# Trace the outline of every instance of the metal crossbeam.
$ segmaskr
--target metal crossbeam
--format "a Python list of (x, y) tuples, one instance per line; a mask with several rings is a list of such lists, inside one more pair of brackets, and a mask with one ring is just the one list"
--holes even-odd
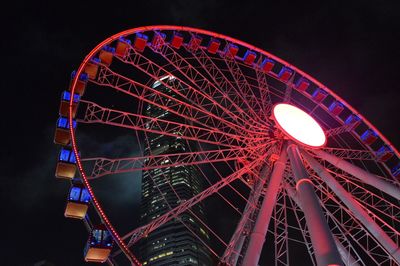
[(235, 149), (224, 149), (208, 151), (190, 152), (186, 152), (171, 154), (152, 155), (127, 158), (110, 159), (108, 158), (86, 158), (81, 161), (88, 163), (93, 163), (94, 165), (91, 176), (87, 179), (95, 179), (105, 175), (112, 174), (132, 172), (139, 170), (145, 171), (153, 169), (161, 169), (170, 167), (194, 165), (227, 161), (232, 161), (241, 160), (247, 158), (250, 154), (247, 149), (241, 148)]
[(349, 124), (345, 124), (341, 126), (331, 129), (327, 130), (325, 133), (327, 137), (329, 137), (341, 134), (341, 133), (350, 132), (359, 124), (359, 121), (357, 121)]
[[(321, 149), (328, 153), (338, 157), (342, 159), (351, 160), (376, 160), (376, 155), (373, 153), (369, 151), (365, 150), (359, 150), (343, 148), (328, 148), (326, 147)], [(312, 153), (313, 153), (313, 149), (308, 149), (306, 150)]]
[(188, 90), (179, 86), (173, 86), (164, 82), (164, 85), (180, 96), (174, 97), (170, 94), (168, 94), (125, 77), (114, 72), (105, 66), (100, 66), (97, 78), (91, 82), (98, 85), (111, 87), (138, 99), (139, 100), (160, 108), (183, 118), (188, 121), (192, 121), (195, 123), (210, 129), (226, 132), (239, 135), (249, 134), (257, 136), (265, 133), (258, 131), (253, 131), (248, 129), (244, 129), (236, 124), (225, 120), (218, 116), (210, 110), (198, 107), (202, 105), (192, 105), (188, 103), (189, 99), (181, 93), (188, 93)]
[(243, 143), (243, 137), (199, 127), (161, 119), (150, 117), (143, 115), (130, 113), (103, 107), (95, 103), (86, 101), (81, 102), (87, 104), (87, 106), (84, 119), (77, 119), (78, 122), (85, 123), (99, 123), (152, 133), (190, 140), (230, 147), (241, 147), (241, 143)]

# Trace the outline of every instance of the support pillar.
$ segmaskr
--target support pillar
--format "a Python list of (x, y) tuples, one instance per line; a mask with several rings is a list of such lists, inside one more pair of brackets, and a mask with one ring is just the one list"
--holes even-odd
[[(340, 255), (344, 264), (347, 266), (360, 266), (359, 264), (354, 258), (344, 247), (341, 243), (336, 236), (333, 236), (335, 243), (338, 249)], [(285, 188), (289, 196), (295, 203), (295, 204), (301, 208), (302, 208), (298, 198), (293, 188), (288, 185), (287, 184)]]
[(282, 179), (287, 159), (287, 153), (285, 148), (283, 148), (280, 155), (279, 159), (274, 163), (273, 169), (264, 198), (253, 229), (249, 237), (249, 243), (243, 260), (242, 265), (247, 266), (257, 266), (265, 239), (274, 206), (275, 206), (277, 195)]
[(288, 146), (287, 151), (291, 165), (293, 174), (296, 181), (296, 190), (302, 209), (304, 213), (311, 239), (316, 259), (318, 266), (337, 265), (343, 265), (341, 258), (332, 235), (329, 228), (314, 190), (313, 185), (309, 179), (308, 173), (303, 164), (303, 162), (299, 151), (297, 145), (292, 143)]
[(312, 152), (322, 159), (327, 161), (336, 167), (356, 177), (365, 183), (377, 188), (382, 191), (399, 200), (400, 200), (400, 188), (378, 176), (370, 173), (361, 168), (350, 163), (343, 159), (337, 157), (322, 150), (316, 150)]
[(361, 266), (354, 258), (344, 247), (340, 241), (335, 237), (334, 239), (339, 252), (342, 258), (342, 259), (346, 266)]
[(248, 201), (242, 214), (241, 220), (240, 220), (232, 237), (222, 257), (221, 261), (229, 265), (236, 265), (241, 251), (247, 235), (245, 232), (246, 229), (251, 228), (250, 223), (251, 225), (250, 217), (254, 212), (258, 203), (268, 175), (270, 175), (271, 166), (265, 164), (260, 172), (258, 180), (255, 180), (254, 188), (250, 194)]
[(304, 151), (304, 156), (314, 170), (321, 178), (335, 193), (340, 199), (349, 209), (353, 214), (386, 250), (395, 261), (400, 265), (400, 249), (397, 245), (375, 222), (361, 206), (352, 196), (349, 192), (345, 190), (333, 176), (321, 165), (311, 156)]

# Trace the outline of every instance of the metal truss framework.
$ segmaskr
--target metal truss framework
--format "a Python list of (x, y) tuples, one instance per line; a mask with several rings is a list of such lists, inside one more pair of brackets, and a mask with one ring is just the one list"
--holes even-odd
[[(103, 106), (94, 98), (81, 100), (77, 121), (87, 127), (97, 124), (136, 133), (137, 142), (146, 142), (148, 134), (180, 139), (186, 143), (195, 143), (200, 150), (163, 154), (152, 154), (121, 158), (108, 158), (104, 156), (80, 157), (74, 129), (70, 128), (72, 145), (83, 182), (88, 189), (97, 213), (111, 232), (119, 247), (108, 260), (109, 265), (117, 264), (118, 255), (124, 253), (133, 265), (141, 265), (132, 252), (132, 245), (174, 218), (183, 223), (190, 232), (200, 239), (179, 216), (186, 212), (194, 213), (190, 208), (209, 197), (218, 197), (239, 216), (239, 223), (228, 238), (224, 238), (213, 224), (196, 218), (224, 247), (223, 253), (203, 243), (218, 260), (228, 265), (256, 266), (263, 251), (263, 242), (271, 250), (275, 265), (289, 265), (294, 258), (294, 246), (308, 254), (310, 264), (321, 265), (328, 263), (351, 265), (391, 265), (400, 264), (400, 226), (399, 187), (395, 176), (388, 171), (388, 164), (379, 160), (371, 147), (362, 143), (354, 128), (361, 123), (378, 132), (371, 124), (350, 107), (348, 111), (361, 117), (357, 123), (346, 124), (331, 113), (328, 108), (302, 91), (295, 92), (295, 78), (304, 77), (320, 88), (324, 88), (335, 100), (344, 101), (316, 80), (282, 60), (255, 47), (231, 38), (196, 29), (166, 26), (152, 28), (143, 28), (121, 33), (103, 42), (90, 53), (79, 68), (71, 86), (73, 93), (79, 76), (106, 45), (115, 46), (120, 37), (137, 36), (131, 40), (142, 38), (136, 33), (143, 32), (154, 38), (164, 32), (170, 41), (160, 38), (153, 42), (146, 42), (144, 53), (135, 42), (128, 45), (123, 55), (115, 54), (113, 59), (129, 70), (121, 74), (116, 67), (100, 62), (95, 76), (89, 78), (87, 90), (104, 89), (130, 98), (139, 106), (135, 112), (132, 108)], [(172, 207), (146, 225), (129, 230), (122, 237), (117, 233), (97, 199), (91, 185), (96, 179), (107, 178), (123, 173), (170, 168), (180, 166), (191, 166), (200, 168), (202, 178), (209, 186), (195, 196)], [(274, 103), (288, 101), (301, 106), (297, 94), (310, 98), (310, 106), (305, 109), (323, 123), (331, 145), (318, 150), (305, 148), (301, 155), (289, 150), (290, 160), (286, 163), (286, 156), (279, 152), (287, 141), (269, 118)], [(175, 30), (185, 33), (185, 38), (191, 40), (200, 35), (210, 41), (218, 39), (224, 47), (234, 44), (240, 45), (239, 54), (231, 56), (222, 48), (212, 54), (204, 42), (197, 45), (187, 40), (179, 49), (170, 42)], [(277, 61), (275, 68), (290, 67), (294, 73), (287, 81), (282, 81), (277, 73), (263, 71), (261, 64), (266, 57)], [(143, 109), (147, 104), (173, 115), (174, 119), (148, 116)], [(249, 62), (240, 54), (245, 49), (257, 51), (257, 59)], [(398, 156), (398, 151), (379, 133), (380, 140)], [(323, 227), (323, 236), (317, 237), (313, 225)], [(324, 257), (321, 247), (329, 242), (329, 256)], [(218, 178), (213, 182), (202, 168), (214, 173)], [(283, 83), (282, 89), (270, 87), (270, 81)], [(230, 199), (225, 190), (235, 193), (236, 198)], [(335, 123), (324, 121), (323, 116), (330, 116)], [(72, 98), (69, 118), (72, 125)], [(344, 138), (342, 132), (353, 137), (349, 140)], [(91, 229), (90, 220), (85, 220), (85, 224)], [(239, 209), (237, 201), (245, 202)], [(90, 169), (90, 175), (83, 170)]]

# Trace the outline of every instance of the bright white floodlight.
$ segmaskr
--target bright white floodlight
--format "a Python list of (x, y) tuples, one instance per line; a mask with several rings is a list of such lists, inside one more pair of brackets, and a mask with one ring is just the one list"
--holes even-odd
[(273, 116), (279, 128), (287, 135), (292, 139), (305, 145), (312, 147), (321, 147), (325, 145), (326, 141), (326, 137), (324, 132), (319, 124), (308, 114), (302, 110), (292, 105), (286, 104), (281, 103), (276, 105), (273, 109)]

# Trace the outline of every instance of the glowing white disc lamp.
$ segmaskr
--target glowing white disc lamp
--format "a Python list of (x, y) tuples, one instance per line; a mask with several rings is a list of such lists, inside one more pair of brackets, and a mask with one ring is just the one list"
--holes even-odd
[(294, 106), (289, 104), (285, 104), (281, 103), (274, 106), (273, 111), (273, 117), (276, 122), (278, 127), (289, 137), (294, 140), (304, 145), (316, 148), (324, 146), (326, 143), (326, 137), (324, 132), (320, 125), (308, 114), (302, 110)]

